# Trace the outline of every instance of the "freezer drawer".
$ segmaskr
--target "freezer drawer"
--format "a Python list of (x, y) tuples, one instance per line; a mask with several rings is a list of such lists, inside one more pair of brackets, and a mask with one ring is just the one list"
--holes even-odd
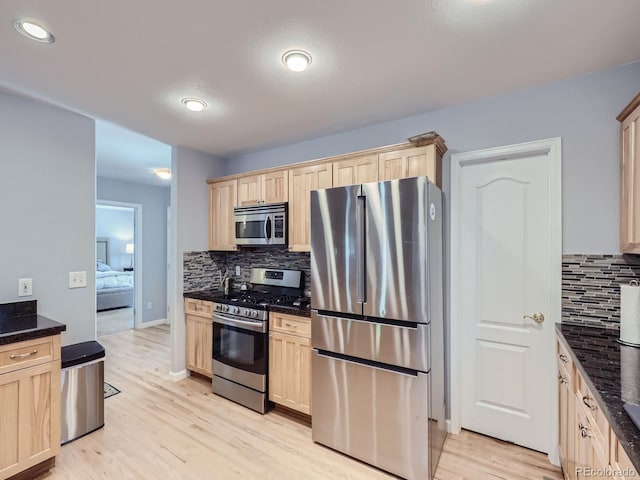
[(312, 360), (313, 378), (312, 401), (314, 405), (312, 435), (314, 441), (339, 451), (394, 474), (412, 480), (425, 480), (431, 478), (429, 473), (429, 375), (424, 373), (408, 374), (328, 356), (314, 350)]
[(312, 347), (317, 349), (402, 367), (424, 372), (428, 372), (430, 368), (430, 324), (416, 324), (412, 327), (379, 323), (365, 320), (359, 320), (343, 317), (320, 314), (312, 310)]

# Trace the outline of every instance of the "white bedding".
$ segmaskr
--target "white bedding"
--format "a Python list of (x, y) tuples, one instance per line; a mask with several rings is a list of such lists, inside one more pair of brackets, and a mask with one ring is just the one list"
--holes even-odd
[(117, 288), (122, 288), (133, 287), (134, 281), (133, 272), (106, 271), (102, 272), (97, 270), (96, 275), (96, 291)]

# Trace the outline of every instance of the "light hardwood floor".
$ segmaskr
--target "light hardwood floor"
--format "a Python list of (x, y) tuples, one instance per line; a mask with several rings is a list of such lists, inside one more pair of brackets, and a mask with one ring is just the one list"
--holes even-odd
[[(140, 330), (130, 330), (100, 338), (107, 351), (105, 380), (123, 392), (105, 400), (105, 428), (62, 447), (55, 468), (40, 479), (58, 480), (125, 479), (345, 479), (362, 480), (395, 478), (312, 442), (310, 427), (278, 412), (262, 416), (211, 393), (209, 382), (199, 378), (189, 378), (175, 383), (169, 377), (169, 334), (168, 325)], [(560, 470), (548, 464), (545, 455), (469, 432), (448, 437), (437, 474), (437, 480), (496, 479), (516, 480), (561, 479)]]

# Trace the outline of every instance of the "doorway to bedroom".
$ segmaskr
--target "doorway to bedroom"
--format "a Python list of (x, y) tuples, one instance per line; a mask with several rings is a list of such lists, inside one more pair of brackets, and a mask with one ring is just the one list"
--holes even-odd
[(141, 205), (98, 200), (96, 206), (96, 328), (98, 337), (112, 334), (139, 327), (140, 299), (138, 294), (141, 269), (140, 233), (136, 227), (141, 225)]

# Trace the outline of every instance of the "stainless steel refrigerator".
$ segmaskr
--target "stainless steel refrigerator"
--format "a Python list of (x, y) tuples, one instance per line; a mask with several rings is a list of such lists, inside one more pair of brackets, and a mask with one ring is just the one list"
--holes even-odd
[(315, 441), (406, 479), (424, 480), (432, 478), (446, 436), (445, 417), (442, 214), (442, 192), (426, 177), (411, 178), (313, 191), (311, 195), (312, 406), (313, 410), (312, 436)]

